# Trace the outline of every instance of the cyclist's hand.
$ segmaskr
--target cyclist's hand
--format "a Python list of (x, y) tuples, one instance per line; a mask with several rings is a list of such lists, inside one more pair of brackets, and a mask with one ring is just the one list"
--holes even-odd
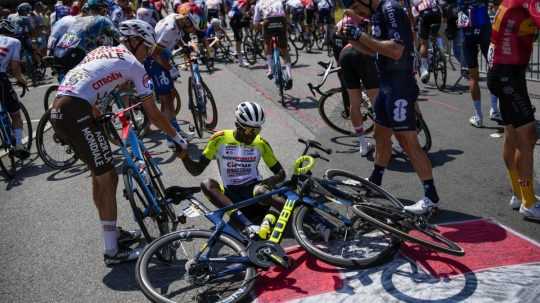
[(341, 30), (341, 34), (349, 40), (357, 40), (362, 36), (363, 32), (361, 28), (353, 25), (347, 24), (343, 26)]

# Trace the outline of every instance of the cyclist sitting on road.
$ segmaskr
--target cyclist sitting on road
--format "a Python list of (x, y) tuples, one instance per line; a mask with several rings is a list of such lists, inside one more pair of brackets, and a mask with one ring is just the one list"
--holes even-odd
[[(158, 22), (155, 28), (157, 45), (153, 51), (152, 56), (148, 57), (144, 64), (145, 67), (154, 84), (154, 90), (158, 96), (161, 104), (161, 111), (166, 116), (177, 131), (181, 133), (190, 140), (191, 135), (182, 132), (176, 118), (174, 103), (175, 94), (174, 89), (174, 81), (179, 75), (176, 67), (171, 65), (172, 52), (183, 37), (192, 33), (199, 31), (199, 19), (197, 15), (188, 13), (187, 15), (171, 14)], [(174, 148), (174, 144), (168, 137), (167, 142), (169, 147)]]
[(281, 56), (285, 62), (286, 72), (288, 76), (288, 80), (285, 85), (285, 89), (291, 89), (293, 84), (292, 77), (290, 56), (288, 51), (287, 32), (286, 34), (287, 20), (282, 2), (279, 0), (259, 0), (256, 5), (253, 19), (253, 23), (259, 28), (262, 26), (265, 45), (265, 50), (267, 65), (267, 77), (271, 79), (273, 77), (272, 70), (272, 37), (277, 35), (277, 47), (279, 48)]
[(90, 0), (86, 3), (88, 11), (88, 15), (83, 15), (75, 16), (68, 28), (55, 45), (54, 52), (55, 61), (61, 63), (65, 71), (70, 70), (80, 63), (87, 53), (100, 46), (112, 46), (119, 38), (119, 34), (110, 19), (104, 15), (107, 15), (108, 7), (106, 0)]
[(438, 32), (441, 25), (441, 9), (437, 0), (412, 0), (412, 12), (413, 16), (416, 20), (416, 24), (418, 24), (418, 35), (420, 39), (420, 46), (419, 50), (420, 56), (420, 78), (423, 83), (427, 83), (429, 78), (428, 46), (429, 42), (428, 41), (430, 35), (437, 35)]
[(376, 143), (376, 154), (374, 168), (369, 180), (377, 185), (381, 184), (384, 171), (391, 158), (392, 150), (391, 137), (393, 133), (409, 158), (423, 184), (425, 196), (414, 205), (404, 207), (408, 211), (418, 214), (424, 214), (437, 207), (437, 203), (439, 199), (433, 180), (431, 163), (426, 154), (420, 146), (416, 130), (416, 114), (415, 105), (419, 91), (413, 71), (413, 56), (414, 48), (410, 22), (402, 6), (395, 0), (346, 0), (344, 4), (346, 8), (351, 8), (359, 15), (371, 18), (373, 38), (364, 33), (360, 27), (345, 26), (342, 32), (347, 35), (353, 46), (358, 46), (363, 51), (377, 54), (376, 61), (379, 72), (380, 82), (380, 90), (374, 106), (375, 118), (375, 125), (374, 136)]
[(15, 139), (15, 156), (22, 159), (29, 157), (29, 152), (23, 143), (23, 125), (18, 97), (13, 89), (7, 74), (8, 65), (17, 81), (17, 84), (25, 88), (27, 84), (21, 73), (20, 60), (21, 42), (13, 37), (15, 34), (15, 27), (7, 20), (0, 20), (0, 101), (11, 117), (13, 128), (13, 135)]
[[(192, 160), (185, 150), (180, 156), (187, 170), (194, 176), (199, 175), (205, 170), (213, 159), (217, 161), (224, 189), (223, 191), (218, 181), (209, 178), (201, 183), (201, 188), (210, 201), (219, 208), (246, 200), (253, 197), (254, 193), (262, 193), (285, 179), (285, 171), (276, 158), (268, 142), (259, 135), (265, 119), (265, 115), (261, 106), (254, 102), (242, 102), (237, 107), (235, 112), (236, 120), (236, 129), (220, 131), (213, 135), (206, 146), (199, 161)], [(255, 233), (256, 229), (252, 222), (259, 220), (266, 214), (268, 208), (259, 204), (234, 212), (231, 216), (251, 232)], [(275, 175), (263, 180), (258, 169), (258, 165), (261, 158)]]
[(515, 1), (503, 0), (496, 14), (492, 30), (489, 56), (488, 87), (492, 93), (499, 98), (501, 115), (505, 129), (505, 137), (503, 151), (503, 157), (511, 182), (513, 194), (509, 205), (514, 209), (518, 209), (523, 216), (530, 219), (540, 220), (540, 204), (536, 199), (533, 185), (534, 149), (537, 139), (534, 109), (528, 96), (526, 75), (529, 61), (540, 25), (537, 2), (526, 0)]
[(104, 260), (107, 265), (133, 260), (138, 257), (139, 250), (132, 250), (127, 247), (119, 247), (118, 243), (137, 237), (137, 233), (121, 233), (119, 239), (116, 226), (117, 215), (116, 192), (118, 178), (114, 168), (111, 147), (93, 113), (116, 87), (124, 85), (129, 81), (135, 86), (139, 98), (143, 101), (142, 106), (152, 123), (173, 138), (178, 150), (187, 147), (185, 140), (172, 127), (166, 117), (161, 114), (155, 105), (150, 81), (141, 62), (148, 56), (155, 45), (154, 29), (146, 22), (139, 20), (129, 20), (120, 24), (121, 45), (117, 47), (99, 47), (88, 54), (83, 61), (68, 73), (58, 89), (58, 93), (51, 111), (51, 122), (58, 136), (71, 145), (78, 157), (86, 163), (92, 173), (92, 183), (93, 197), (102, 225), (105, 250)]
[[(362, 94), (362, 89), (365, 89), (372, 105), (379, 92), (379, 82), (378, 73), (373, 56), (369, 53), (367, 54), (363, 53), (345, 40), (341, 43), (345, 46), (337, 54), (341, 68), (340, 75), (343, 88), (347, 90), (352, 125), (358, 137), (359, 142), (359, 151), (361, 156), (367, 156), (373, 149), (373, 145), (367, 141), (364, 135), (363, 123), (361, 110)], [(359, 17), (353, 18), (346, 15), (336, 26), (339, 33), (344, 27), (353, 26), (360, 26), (360, 23), (356, 22), (355, 19), (359, 21), (364, 18)], [(367, 31), (367, 22), (363, 22), (364, 31)]]

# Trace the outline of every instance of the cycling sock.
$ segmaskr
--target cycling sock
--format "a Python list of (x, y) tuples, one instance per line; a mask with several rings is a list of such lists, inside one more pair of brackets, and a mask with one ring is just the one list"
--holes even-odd
[(491, 95), (491, 107), (492, 111), (497, 112), (499, 112), (498, 105), (498, 99), (495, 95)]
[(480, 100), (474, 100), (473, 103), (474, 110), (476, 115), (481, 118), (483, 117), (482, 113), (481, 102)]
[(286, 71), (289, 79), (293, 78), (292, 77), (291, 65), (290, 63), (286, 63), (285, 68), (286, 66)]
[(170, 121), (174, 129), (178, 132), (180, 131), (180, 127), (177, 120), (175, 119), (177, 118), (172, 118)]
[(382, 184), (382, 179), (385, 169), (385, 167), (374, 164), (374, 168), (371, 175), (368, 180), (373, 183), (379, 186)]
[(425, 195), (428, 198), (434, 203), (438, 203), (439, 199), (434, 183), (434, 180), (432, 179), (428, 180), (426, 180), (422, 182), (423, 184)]
[(520, 185), (522, 198), (522, 202), (524, 207), (529, 208), (533, 207), (536, 203), (536, 198), (534, 192), (533, 184), (532, 181), (532, 177), (524, 177), (526, 178), (520, 180)]
[(15, 138), (16, 144), (17, 145), (22, 144), (22, 138), (23, 132), (22, 128), (16, 128), (12, 130)]
[(239, 210), (236, 211), (230, 214), (230, 217), (235, 220), (237, 221), (246, 227), (247, 227), (254, 224)]
[(103, 235), (105, 251), (105, 254), (109, 256), (115, 256), (118, 251), (118, 236), (116, 228), (116, 221), (108, 221), (102, 220), (101, 223), (103, 230)]
[(421, 67), (427, 69), (428, 67), (428, 60), (429, 59), (425, 58), (422, 57), (420, 61), (421, 61)]
[(273, 71), (272, 70), (272, 55), (266, 55), (267, 67), (269, 72)]
[(366, 142), (365, 143), (365, 138), (363, 126), (358, 126), (360, 127), (355, 127), (355, 132), (358, 138), (359, 146), (364, 146)]
[(510, 180), (513, 193), (519, 200), (522, 200), (522, 197), (520, 185), (518, 180), (519, 178), (518, 172), (515, 170), (508, 170), (508, 175)]

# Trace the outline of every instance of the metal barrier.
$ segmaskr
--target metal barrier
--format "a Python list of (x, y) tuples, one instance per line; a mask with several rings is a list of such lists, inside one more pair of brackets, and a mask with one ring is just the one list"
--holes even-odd
[[(533, 45), (533, 52), (530, 59), (526, 75), (526, 80), (531, 81), (540, 82), (540, 41), (537, 40)], [(487, 64), (482, 54), (479, 54), (479, 68), (481, 73), (487, 73)]]

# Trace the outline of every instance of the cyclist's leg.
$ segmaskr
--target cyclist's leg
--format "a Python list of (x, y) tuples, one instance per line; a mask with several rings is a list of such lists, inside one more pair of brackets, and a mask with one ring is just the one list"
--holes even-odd
[(17, 151), (17, 156), (24, 158), (28, 157), (29, 151), (24, 150), (24, 147), (22, 143), (23, 137), (23, 123), (20, 109), (20, 105), (18, 97), (15, 92), (7, 76), (0, 76), (0, 101), (9, 113), (11, 118), (13, 135), (15, 138), (15, 144)]
[(479, 49), (478, 41), (479, 35), (475, 33), (475, 29), (464, 29), (463, 54), (465, 63), (469, 73), (469, 87), (470, 93), (473, 103), (474, 115), (470, 121), (473, 125), (478, 127), (483, 125), (483, 117), (481, 105), (481, 95), (479, 85), (478, 53)]
[(387, 114), (386, 103), (389, 102), (389, 95), (386, 94), (384, 90), (381, 90), (374, 105), (375, 120), (374, 137), (376, 145), (375, 150), (376, 150), (374, 163), (374, 167), (368, 180), (377, 185), (381, 185), (384, 172), (391, 158), (392, 152), (392, 144), (391, 137), (393, 133), (391, 126), (391, 122)]

